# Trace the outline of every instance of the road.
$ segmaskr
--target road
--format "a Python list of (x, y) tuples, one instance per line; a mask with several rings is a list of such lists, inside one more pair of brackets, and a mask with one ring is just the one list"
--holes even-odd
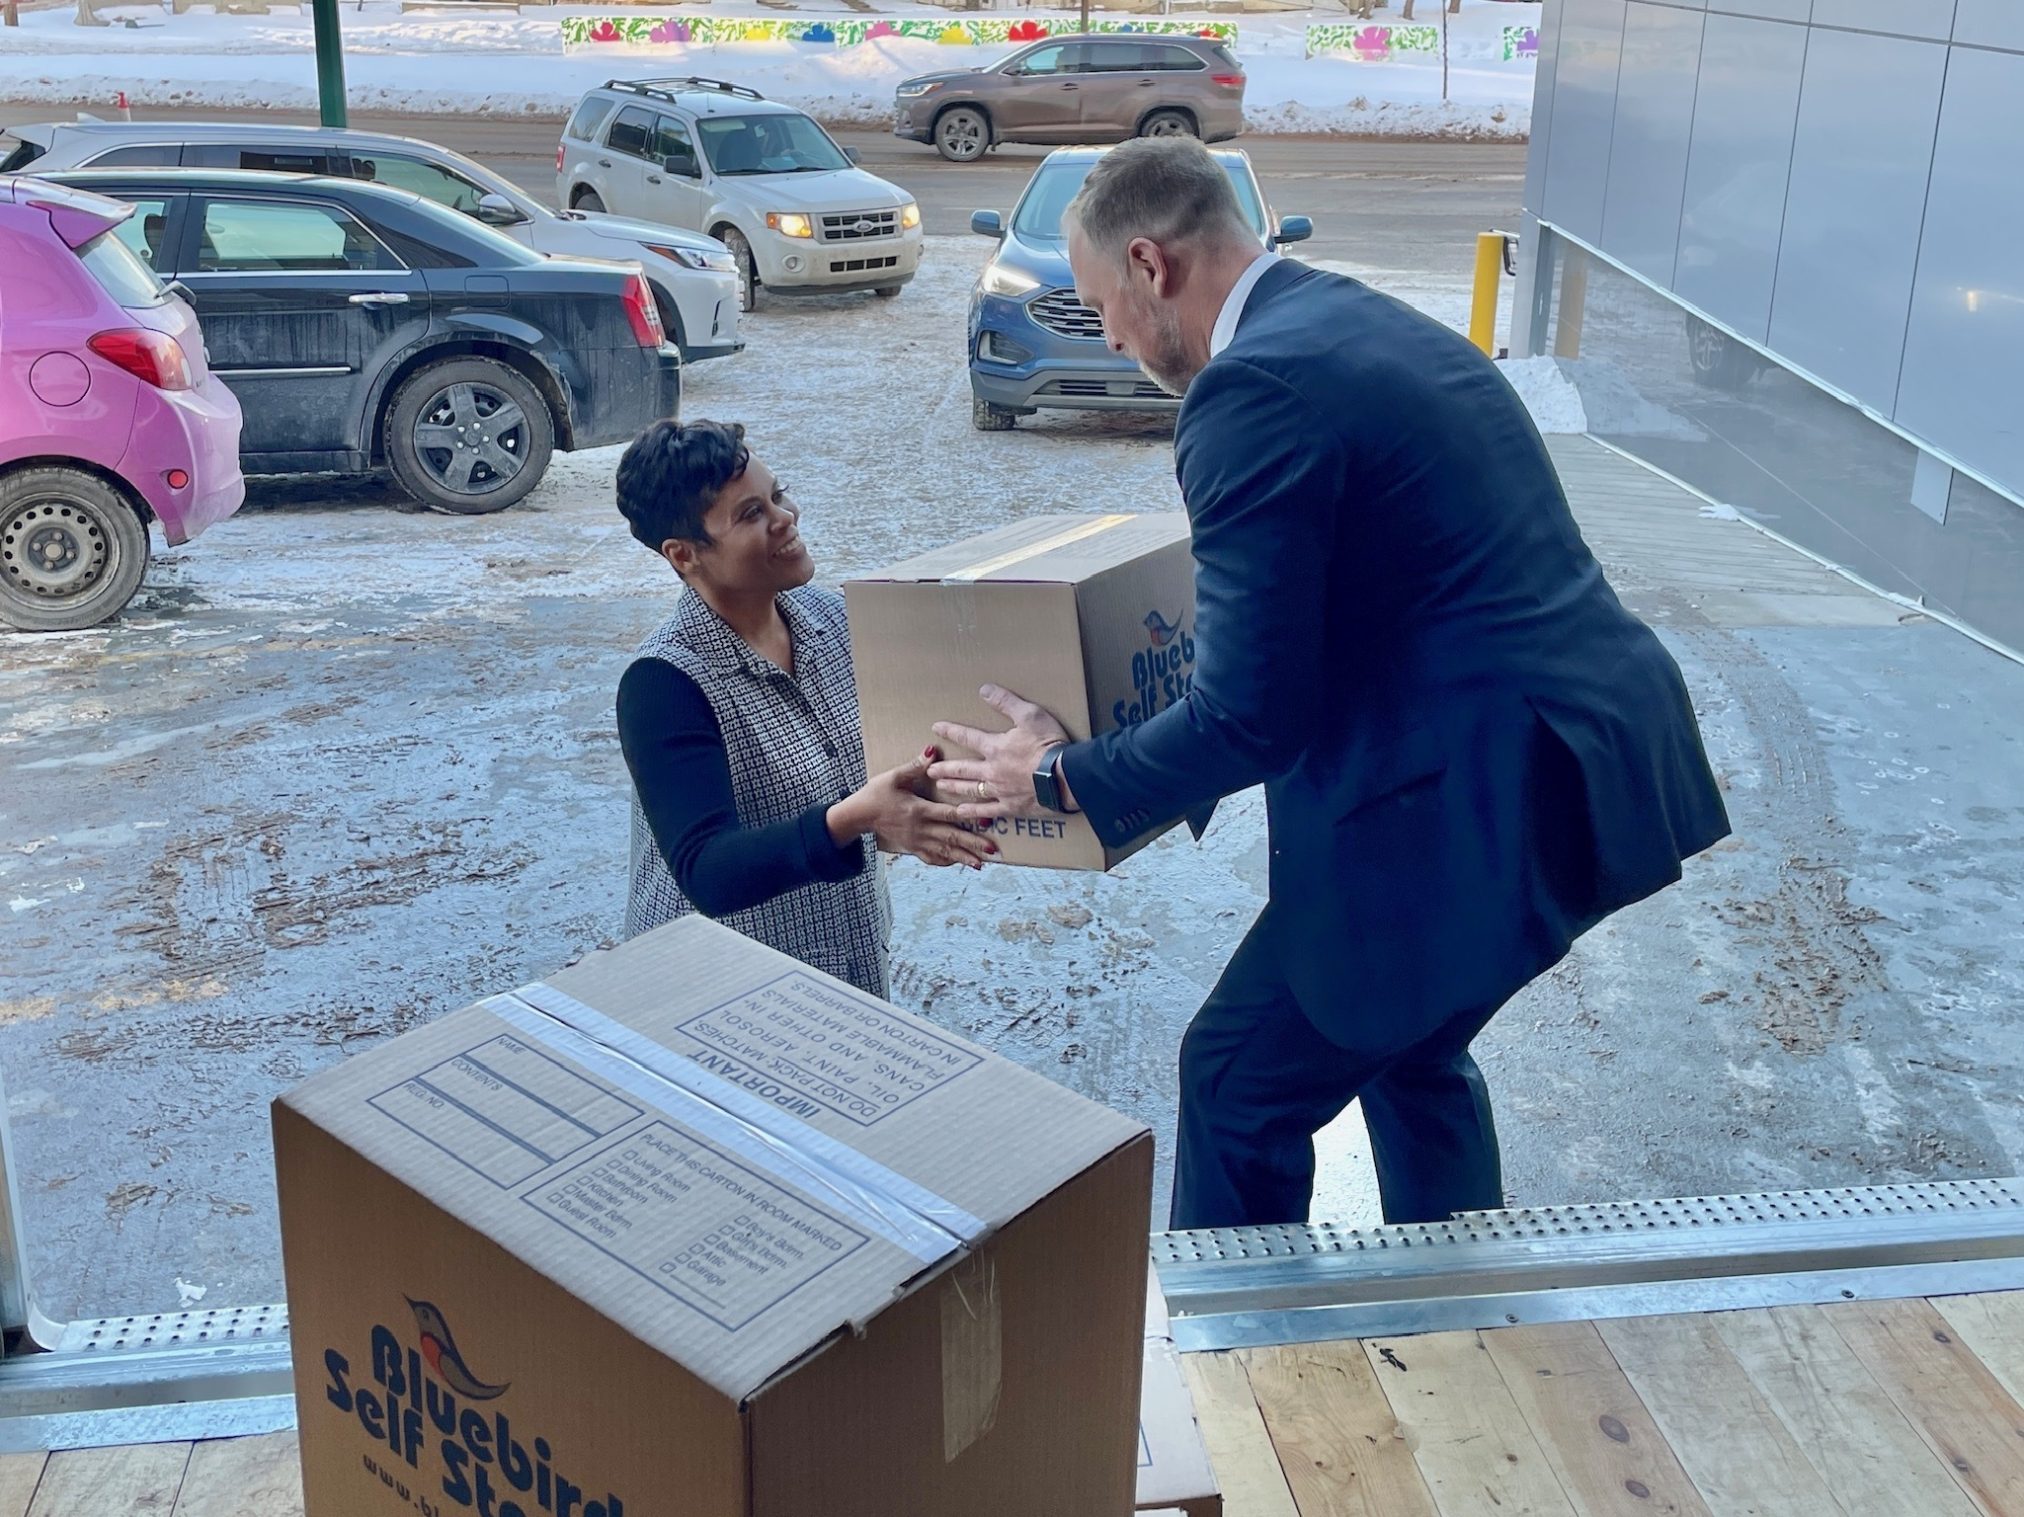
[[(1521, 145), (1258, 136), (1243, 139), (1275, 207), (1283, 213), (1311, 215), (1318, 229), (1306, 255), (1384, 269), (1460, 272), (1470, 266), (1476, 232), (1515, 224), (1521, 196), (1525, 148)], [(929, 234), (962, 234), (976, 208), (1008, 209), (1046, 148), (1002, 148), (974, 166), (949, 164), (925, 147), (868, 130), (839, 130), (837, 140), (860, 151), (867, 169), (902, 185), (918, 196)], [(554, 157), (560, 123), (551, 119), (381, 115), (361, 112), (352, 117), (353, 126), (434, 140), (472, 156), (552, 202)], [(136, 118), (183, 122), (256, 119), (256, 112), (142, 107)], [(51, 119), (50, 107), (0, 106), (0, 126)], [(258, 119), (313, 126), (313, 113), (258, 112)]]

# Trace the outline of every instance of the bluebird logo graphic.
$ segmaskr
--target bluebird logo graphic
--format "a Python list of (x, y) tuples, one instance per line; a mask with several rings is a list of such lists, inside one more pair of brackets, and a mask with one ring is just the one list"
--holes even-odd
[(1112, 718), (1120, 728), (1144, 722), (1161, 710), (1179, 703), (1190, 689), (1195, 658), (1195, 640), (1183, 624), (1170, 623), (1156, 606), (1144, 618), (1149, 647), (1135, 651), (1132, 658), (1133, 697), (1114, 702)]
[(1156, 608), (1147, 614), (1144, 620), (1152, 646), (1157, 649), (1167, 647), (1180, 633), (1180, 628), (1169, 624), (1159, 610)]
[[(562, 1472), (549, 1438), (537, 1436), (525, 1442), (506, 1411), (491, 1407), (507, 1395), (509, 1383), (489, 1384), (474, 1374), (452, 1334), (444, 1313), (431, 1302), (405, 1298), (416, 1327), (412, 1343), (377, 1323), (370, 1331), (371, 1386), (357, 1382), (351, 1361), (334, 1348), (324, 1351), (327, 1403), (352, 1420), (373, 1446), (361, 1456), (366, 1475), (402, 1508), (435, 1517), (473, 1510), (481, 1517), (625, 1517), (625, 1504), (615, 1493), (589, 1500), (586, 1487)], [(426, 1454), (433, 1449), (434, 1491), (420, 1478)]]
[(489, 1385), (477, 1379), (466, 1365), (442, 1314), (434, 1304), (407, 1299), (413, 1311), (420, 1335), (420, 1351), (429, 1368), (451, 1389), (468, 1400), (485, 1401), (498, 1398), (508, 1389), (507, 1385)]

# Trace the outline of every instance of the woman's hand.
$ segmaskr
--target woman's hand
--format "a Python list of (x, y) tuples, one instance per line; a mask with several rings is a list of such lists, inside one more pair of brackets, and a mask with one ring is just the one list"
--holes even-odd
[(908, 764), (872, 777), (864, 787), (829, 809), (827, 821), (831, 835), (841, 847), (851, 839), (870, 832), (883, 852), (911, 855), (934, 867), (958, 864), (977, 869), (999, 849), (990, 839), (961, 825), (958, 808), (929, 799), (928, 765), (940, 756), (931, 749)]

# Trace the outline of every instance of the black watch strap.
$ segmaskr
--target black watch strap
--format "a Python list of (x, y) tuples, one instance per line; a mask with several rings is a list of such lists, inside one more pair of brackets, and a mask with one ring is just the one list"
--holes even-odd
[(1069, 744), (1059, 741), (1044, 751), (1036, 767), (1033, 777), (1036, 799), (1043, 808), (1054, 813), (1065, 813), (1067, 809), (1062, 791), (1059, 774), (1060, 755)]

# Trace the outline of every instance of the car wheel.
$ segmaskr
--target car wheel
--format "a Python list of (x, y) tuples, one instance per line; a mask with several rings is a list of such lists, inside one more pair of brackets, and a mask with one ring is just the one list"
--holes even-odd
[(150, 559), (150, 537), (140, 514), (116, 488), (86, 471), (60, 466), (37, 466), (0, 478), (0, 622), (24, 631), (69, 631), (92, 627), (116, 615), (139, 589)]
[(1690, 315), (1686, 320), (1690, 362), (1695, 379), (1703, 385), (1732, 392), (1743, 390), (1756, 375), (1759, 367), (1755, 353), (1716, 328)]
[(1139, 136), (1151, 137), (1199, 136), (1196, 123), (1188, 113), (1179, 110), (1167, 109), (1152, 112), (1140, 123)]
[(896, 285), (892, 286), (878, 287), (874, 292), (877, 298), (889, 300), (897, 297), (901, 294), (903, 287)]
[(604, 213), (607, 209), (601, 198), (594, 190), (582, 189), (577, 192), (571, 203), (571, 208), (588, 213)]
[(971, 163), (980, 158), (990, 145), (991, 137), (989, 122), (981, 111), (971, 107), (956, 107), (946, 111), (937, 119), (934, 130), (934, 143), (940, 155), (950, 162)]
[(386, 453), (397, 481), (415, 498), (435, 510), (457, 514), (484, 514), (504, 509), (526, 496), (540, 480), (553, 453), (555, 426), (547, 401), (525, 377), (504, 363), (483, 358), (460, 358), (430, 364), (409, 378), (398, 390), (385, 416)]
[(976, 430), (986, 432), (1001, 432), (1015, 430), (1019, 414), (1015, 411), (999, 406), (973, 395), (973, 425)]
[(742, 313), (750, 313), (758, 307), (761, 286), (751, 245), (743, 233), (735, 226), (727, 226), (711, 234), (723, 241), (737, 262), (739, 308)]

